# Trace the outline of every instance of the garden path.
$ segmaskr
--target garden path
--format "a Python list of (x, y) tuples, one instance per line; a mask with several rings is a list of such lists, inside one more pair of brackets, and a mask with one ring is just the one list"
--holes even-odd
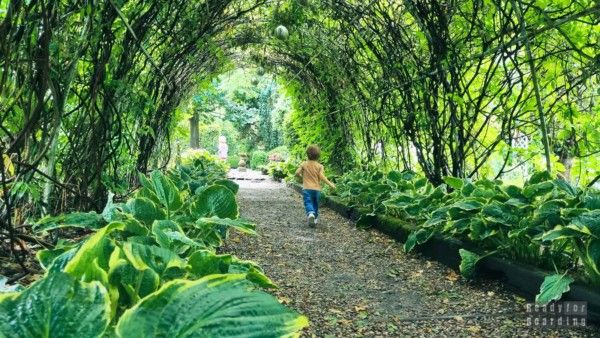
[[(307, 228), (300, 195), (283, 184), (274, 182), (257, 173), (247, 172), (244, 180), (236, 180), (240, 185), (239, 200), (242, 217), (257, 222), (257, 237), (233, 234), (225, 251), (233, 253), (241, 258), (256, 261), (280, 288), (274, 292), (282, 302), (308, 316), (312, 325), (303, 334), (307, 337), (424, 337), (435, 336), (458, 337), (517, 337), (528, 336), (559, 337), (600, 336), (598, 328), (552, 331), (527, 327), (523, 308), (525, 300), (515, 295), (496, 282), (486, 281), (469, 282), (463, 279), (452, 269), (418, 255), (403, 253), (400, 244), (377, 232), (357, 229), (351, 221), (326, 208), (322, 212), (322, 223), (315, 228)], [(234, 173), (231, 177), (241, 176)]]

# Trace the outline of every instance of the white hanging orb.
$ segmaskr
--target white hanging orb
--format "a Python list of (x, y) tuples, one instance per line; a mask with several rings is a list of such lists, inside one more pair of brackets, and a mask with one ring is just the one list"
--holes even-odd
[(283, 40), (288, 38), (289, 34), (288, 30), (285, 26), (281, 25), (280, 24), (277, 28), (276, 26), (275, 33), (276, 37)]

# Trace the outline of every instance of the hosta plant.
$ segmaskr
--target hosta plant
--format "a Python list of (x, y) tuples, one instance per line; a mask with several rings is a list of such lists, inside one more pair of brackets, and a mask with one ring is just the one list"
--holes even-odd
[(0, 337), (58, 336), (63, 337), (98, 337), (112, 332), (120, 337), (161, 336), (229, 337), (261, 332), (261, 336), (294, 335), (308, 323), (305, 318), (279, 304), (276, 299), (257, 289), (277, 287), (255, 263), (238, 259), (231, 255), (217, 254), (216, 249), (228, 238), (229, 228), (255, 235), (254, 225), (238, 218), (239, 214), (235, 196), (237, 185), (222, 178), (209, 180), (192, 172), (185, 179), (172, 173), (166, 174), (156, 171), (147, 176), (140, 175), (141, 188), (127, 201), (115, 203), (111, 195), (102, 213), (76, 213), (43, 218), (34, 227), (39, 232), (60, 232), (68, 228), (92, 232), (82, 241), (61, 241), (52, 249), (38, 251), (37, 256), (47, 273), (43, 278), (24, 291), (13, 290), (0, 295), (0, 316), (8, 319), (0, 324)]

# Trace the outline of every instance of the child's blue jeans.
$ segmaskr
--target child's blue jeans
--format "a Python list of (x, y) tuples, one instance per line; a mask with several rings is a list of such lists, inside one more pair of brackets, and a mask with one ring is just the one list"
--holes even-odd
[(311, 213), (313, 213), (317, 219), (319, 215), (318, 211), (319, 205), (320, 191), (316, 190), (304, 189), (303, 191), (303, 195), (304, 205), (306, 212), (307, 216)]

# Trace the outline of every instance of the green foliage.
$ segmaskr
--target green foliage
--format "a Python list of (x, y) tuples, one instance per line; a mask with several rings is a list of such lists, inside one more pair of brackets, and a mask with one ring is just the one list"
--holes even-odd
[(0, 315), (3, 319), (0, 323), (0, 336), (5, 337), (98, 337), (102, 336), (110, 321), (110, 312), (109, 301), (106, 288), (97, 282), (91, 283), (82, 282), (65, 273), (54, 273), (38, 281), (27, 289), (8, 299), (0, 299)]
[(234, 169), (238, 168), (240, 160), (240, 157), (236, 155), (237, 156), (230, 155), (229, 157), (228, 155), (227, 163), (230, 168)]
[(559, 300), (564, 293), (570, 291), (570, 285), (574, 280), (570, 277), (563, 274), (554, 274), (556, 275), (546, 276), (543, 283), (540, 288), (540, 293), (536, 297), (536, 302), (544, 305), (552, 301)]
[(461, 275), (467, 278), (472, 278), (475, 274), (475, 270), (477, 262), (482, 258), (474, 253), (464, 249), (459, 249), (459, 253), (461, 257), (460, 269)]
[(219, 137), (221, 136), (225, 136), (228, 144), (228, 154), (232, 156), (238, 155), (243, 149), (245, 145), (241, 139), (240, 133), (230, 121), (217, 120), (209, 124), (201, 124), (199, 128), (199, 143), (201, 148), (205, 149), (212, 154), (216, 154), (218, 149)]
[(259, 150), (257, 150), (252, 153), (250, 160), (250, 167), (255, 170), (260, 168), (261, 167), (266, 165), (269, 163), (268, 154), (267, 152)]
[[(593, 285), (600, 285), (600, 269), (598, 264), (600, 256), (600, 206), (596, 203), (600, 191), (593, 189), (577, 189), (561, 179), (554, 179), (546, 172), (536, 173), (521, 187), (483, 179), (476, 181), (451, 177), (443, 178), (448, 185), (435, 187), (424, 178), (411, 172), (401, 172), (393, 171), (385, 174), (377, 170), (347, 173), (338, 180), (336, 195), (348, 204), (370, 210), (372, 214), (381, 213), (411, 221), (418, 228), (408, 236), (404, 248), (407, 252), (424, 243), (435, 234), (474, 244), (479, 253), (461, 250), (461, 273), (467, 278), (473, 277), (476, 264), (483, 256), (496, 255), (535, 265), (548, 270), (558, 269), (566, 272), (576, 266), (578, 276)], [(540, 298), (544, 302), (553, 297), (561, 297), (564, 287), (557, 288), (546, 285)], [(560, 285), (567, 283), (561, 280)]]
[[(208, 157), (192, 158), (187, 165), (180, 165), (166, 174), (154, 170), (149, 176), (139, 175), (142, 186), (127, 202), (115, 203), (110, 197), (102, 215), (75, 213), (52, 218), (48, 217), (39, 223), (40, 230), (55, 231), (65, 227), (82, 227), (96, 231), (79, 243), (63, 244), (51, 250), (40, 250), (38, 256), (46, 271), (45, 276), (24, 291), (13, 290), (0, 297), (0, 313), (4, 319), (0, 325), (0, 336), (25, 336), (98, 337), (108, 333), (108, 322), (116, 324), (116, 334), (120, 337), (144, 336), (146, 332), (161, 332), (168, 335), (181, 335), (184, 330), (196, 336), (223, 337), (262, 332), (261, 336), (293, 335), (307, 325), (307, 319), (281, 305), (269, 294), (256, 290), (257, 287), (276, 287), (255, 263), (238, 259), (230, 255), (216, 255), (215, 250), (228, 238), (229, 228), (248, 234), (255, 234), (254, 225), (238, 218), (238, 208), (235, 198), (238, 185), (222, 178), (223, 170)], [(106, 223), (103, 216), (111, 221), (99, 229), (92, 220)], [(187, 309), (184, 314), (170, 309), (183, 307)], [(174, 322), (172, 315), (180, 318)]]
[(47, 231), (60, 228), (65, 228), (69, 227), (95, 230), (102, 227), (106, 224), (102, 216), (93, 211), (88, 213), (82, 212), (78, 212), (56, 216), (47, 216), (41, 219), (34, 224), (33, 229), (35, 231)]
[(298, 166), (296, 161), (288, 161), (282, 162), (271, 162), (267, 165), (267, 169), (268, 173), (274, 180), (279, 181), (285, 180), (289, 178), (293, 178), (293, 177)]
[(222, 218), (227, 218), (234, 219), (238, 217), (238, 208), (235, 202), (235, 194), (228, 188), (221, 185), (215, 185), (205, 188), (199, 188), (193, 202), (190, 207), (191, 212), (195, 218), (216, 216)]
[(116, 328), (117, 334), (121, 337), (134, 337), (163, 336), (176, 337), (189, 334), (191, 329), (195, 336), (208, 337), (237, 337), (251, 334), (262, 337), (279, 337), (294, 334), (308, 324), (306, 318), (297, 316), (294, 312), (281, 305), (271, 296), (263, 292), (252, 290), (244, 275), (230, 274), (228, 275), (213, 275), (194, 281), (177, 280), (164, 285), (159, 291), (144, 299), (135, 306), (124, 313)]
[(279, 162), (288, 160), (290, 156), (289, 149), (285, 146), (280, 146), (270, 150), (268, 153), (269, 160), (272, 161)]

